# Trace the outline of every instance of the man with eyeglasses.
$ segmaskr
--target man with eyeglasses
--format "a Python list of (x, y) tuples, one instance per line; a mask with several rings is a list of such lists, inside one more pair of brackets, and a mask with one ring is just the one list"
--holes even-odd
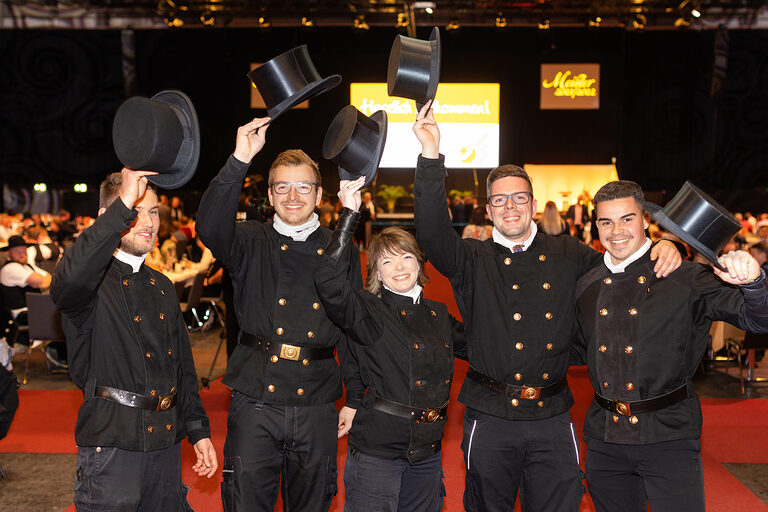
[[(413, 129), (422, 146), (414, 182), (416, 238), (437, 270), (450, 279), (467, 332), (470, 367), (458, 398), (466, 407), (462, 445), (466, 467), (464, 506), (468, 512), (496, 512), (513, 510), (519, 490), (523, 511), (550, 512), (578, 511), (584, 491), (578, 457), (578, 445), (569, 412), (574, 400), (566, 381), (572, 335), (577, 331), (574, 290), (579, 277), (603, 261), (601, 255), (569, 236), (550, 236), (538, 231), (532, 219), (538, 208), (526, 170), (514, 165), (503, 165), (491, 171), (487, 179), (487, 213), (494, 226), (492, 240), (461, 239), (452, 228), (446, 207), (444, 156), (439, 153), (440, 134), (429, 104), (420, 111)], [(680, 265), (680, 257), (671, 242), (654, 248), (652, 259), (661, 255), (654, 271), (664, 276)]]
[[(318, 165), (300, 149), (282, 151), (270, 166), (268, 198), (276, 213), (272, 222), (247, 221), (236, 224), (236, 214), (242, 183), (253, 157), (264, 147), (269, 118), (257, 118), (238, 129), (235, 150), (205, 193), (200, 204), (197, 227), (201, 239), (230, 271), (234, 287), (234, 306), (243, 333), (229, 361), (223, 383), (233, 388), (224, 453), (222, 496), (225, 511), (273, 511), (279, 483), (285, 510), (327, 512), (336, 491), (336, 463), (337, 439), (348, 432), (363, 391), (354, 357), (348, 353), (345, 336), (328, 318), (314, 288), (314, 273), (332, 233), (321, 226), (314, 210), (320, 202), (322, 191)], [(354, 289), (363, 288), (358, 255), (354, 254), (348, 277)], [(347, 385), (347, 404), (338, 414), (334, 402), (341, 396), (341, 373)], [(337, 349), (341, 367), (335, 362)]]

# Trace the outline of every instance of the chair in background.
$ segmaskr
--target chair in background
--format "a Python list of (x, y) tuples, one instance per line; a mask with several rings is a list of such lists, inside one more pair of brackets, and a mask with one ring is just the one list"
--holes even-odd
[(201, 300), (204, 281), (206, 273), (202, 272), (196, 275), (194, 279), (187, 298), (187, 302), (180, 305), (186, 321), (191, 316), (193, 323), (191, 330), (198, 330), (202, 328), (203, 322), (200, 318), (198, 310)]
[[(62, 328), (60, 312), (49, 295), (37, 293), (27, 292), (25, 296), (28, 310), (28, 324), (30, 343), (30, 347), (33, 346), (33, 340), (41, 340), (43, 349), (49, 343), (53, 341), (65, 342), (66, 338)], [(28, 380), (28, 368), (30, 355), (32, 351), (30, 348), (26, 351), (24, 375), (22, 380), (22, 384), (27, 384)], [(69, 372), (65, 369), (56, 369), (52, 368), (46, 363), (51, 372)]]
[[(732, 352), (736, 357), (739, 363), (739, 377), (741, 385), (741, 392), (745, 395), (745, 383), (767, 382), (768, 379), (754, 377), (755, 359), (755, 351), (761, 349), (768, 349), (768, 334), (762, 334), (746, 332), (743, 340), (728, 340), (729, 346), (729, 353)], [(745, 379), (743, 375), (742, 355), (746, 355), (747, 359), (747, 378)]]

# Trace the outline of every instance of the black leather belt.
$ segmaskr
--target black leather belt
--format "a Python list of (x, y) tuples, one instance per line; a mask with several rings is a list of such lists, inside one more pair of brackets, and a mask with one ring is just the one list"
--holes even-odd
[(245, 345), (278, 357), (284, 359), (295, 361), (300, 361), (305, 364), (304, 361), (316, 360), (333, 358), (335, 354), (335, 347), (312, 347), (302, 346), (273, 342), (262, 337), (243, 332), (241, 342)]
[(673, 405), (688, 398), (687, 386), (684, 385), (668, 393), (658, 397), (638, 401), (626, 402), (608, 399), (595, 393), (594, 398), (598, 405), (609, 411), (625, 416), (630, 416), (635, 414), (653, 412)]
[(113, 401), (125, 406), (158, 411), (165, 411), (175, 406), (177, 399), (177, 394), (167, 395), (147, 396), (127, 391), (105, 386), (96, 386), (94, 394), (95, 397)]
[(558, 394), (567, 387), (567, 378), (565, 377), (556, 383), (542, 387), (534, 387), (522, 385), (515, 385), (496, 380), (470, 367), (467, 374), (467, 377), (494, 391), (504, 394), (509, 397), (532, 400), (536, 400), (550, 397)]
[(424, 409), (420, 408), (416, 408), (386, 399), (376, 394), (373, 405), (373, 409), (396, 416), (408, 419), (415, 418), (417, 422), (435, 422), (444, 417), (447, 410), (448, 402), (439, 408), (430, 408)]

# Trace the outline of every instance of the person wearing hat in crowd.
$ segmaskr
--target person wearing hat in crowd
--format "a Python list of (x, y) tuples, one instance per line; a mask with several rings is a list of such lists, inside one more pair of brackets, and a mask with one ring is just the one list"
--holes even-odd
[(354, 181), (341, 180), (339, 197), (344, 207), (339, 223), (323, 256), (324, 264), (315, 274), (316, 287), (329, 316), (346, 331), (360, 365), (362, 378), (367, 389), (366, 396), (356, 415), (350, 432), (348, 453), (344, 471), (345, 493), (345, 510), (378, 512), (393, 511), (436, 511), (441, 509), (445, 493), (442, 477), (441, 445), (453, 373), (454, 352), (466, 360), (466, 348), (463, 326), (449, 314), (444, 304), (425, 299), (421, 293), (427, 280), (424, 270), (426, 259), (412, 234), (395, 227), (387, 228), (373, 237), (369, 250), (367, 279), (364, 291), (352, 288), (347, 278), (354, 229), (360, 217), (362, 177)]
[[(646, 206), (642, 189), (631, 180), (606, 183), (594, 196), (599, 237), (606, 250), (603, 263), (580, 278), (577, 285), (577, 309), (581, 338), (574, 346), (574, 364), (587, 364), (595, 395), (583, 425), (587, 451), (585, 463), (588, 488), (598, 512), (644, 511), (648, 504), (653, 511), (705, 511), (704, 484), (699, 440), (702, 426), (701, 407), (691, 380), (704, 354), (712, 320), (721, 320), (753, 332), (768, 332), (768, 297), (766, 278), (757, 261), (744, 251), (731, 251), (715, 260), (725, 271), (687, 262), (666, 279), (657, 279), (649, 256), (651, 244), (645, 233), (648, 223), (644, 213)], [(713, 260), (718, 251), (702, 251)], [(734, 234), (725, 232), (723, 244)]]
[[(536, 208), (531, 181), (524, 169), (506, 164), (491, 171), (487, 180), (488, 198), (487, 213), (494, 226), (491, 240), (481, 241), (460, 238), (451, 227), (446, 207), (444, 156), (439, 153), (440, 133), (428, 103), (420, 112), (413, 129), (423, 149), (418, 159), (414, 184), (416, 236), (435, 268), (450, 279), (467, 333), (470, 368), (458, 398), (466, 407), (462, 445), (466, 470), (464, 506), (469, 512), (495, 512), (513, 510), (519, 489), (523, 511), (578, 511), (584, 490), (578, 459), (578, 446), (568, 412), (574, 401), (566, 380), (572, 336), (576, 329), (574, 289), (577, 279), (601, 262), (601, 255), (572, 237), (552, 236), (540, 232), (532, 221)], [(654, 271), (664, 276), (680, 264), (680, 256), (671, 243), (663, 242), (652, 250), (659, 260)]]
[[(192, 174), (198, 160), (189, 156), (200, 149), (197, 141), (190, 152), (178, 151), (178, 145), (161, 138), (174, 128), (177, 117), (173, 114), (141, 136), (135, 137), (141, 131), (123, 127), (136, 147), (126, 154), (150, 148), (148, 161), (156, 171), (134, 170), (127, 167), (106, 177), (100, 188), (98, 218), (80, 234), (59, 263), (51, 287), (51, 296), (62, 314), (62, 324), (67, 340), (70, 376), (85, 395), (74, 431), (78, 450), (74, 503), (77, 510), (142, 511), (189, 511), (186, 486), (182, 483), (181, 442), (186, 436), (197, 457), (192, 469), (200, 476), (212, 477), (218, 469), (217, 455), (210, 439), (209, 421), (201, 402), (189, 338), (172, 281), (145, 264), (146, 255), (154, 246), (159, 226), (157, 189), (151, 179), (178, 179), (173, 173)], [(141, 119), (164, 109), (175, 109), (170, 102), (178, 102), (184, 110), (193, 108), (181, 92), (166, 92), (150, 98), (128, 98)], [(186, 141), (199, 140), (196, 123), (185, 122)], [(165, 165), (157, 162), (155, 152), (163, 153)], [(130, 122), (135, 118), (133, 113), (124, 118)]]
[[(328, 511), (336, 491), (337, 438), (347, 433), (363, 393), (356, 364), (348, 349), (344, 333), (331, 322), (318, 296), (313, 277), (315, 269), (322, 264), (324, 251), (332, 231), (321, 226), (314, 208), (320, 203), (322, 192), (318, 164), (298, 148), (281, 152), (270, 166), (268, 198), (276, 213), (272, 222), (235, 222), (242, 182), (254, 157), (263, 148), (270, 118), (258, 118), (238, 128), (234, 152), (201, 198), (196, 228), (200, 238), (230, 272), (234, 288), (234, 305), (242, 331), (239, 342), (230, 358), (223, 383), (233, 388), (228, 417), (228, 429), (224, 451), (222, 497), (225, 511), (273, 511), (280, 486), (285, 510)], [(352, 289), (362, 289), (359, 255), (354, 252), (347, 276)], [(342, 395), (342, 372), (347, 388), (347, 405), (338, 414), (334, 402)], [(334, 358), (337, 350), (341, 369)]]
[[(51, 274), (36, 266), (34, 262), (29, 260), (27, 251), (28, 245), (21, 235), (11, 235), (8, 240), (8, 244), (0, 250), (8, 253), (7, 259), (0, 269), (0, 288), (5, 309), (9, 310), (16, 326), (26, 326), (28, 321), (25, 293), (30, 292), (41, 293), (51, 285)], [(19, 349), (24, 350), (30, 343), (27, 331), (20, 331), (12, 335)]]

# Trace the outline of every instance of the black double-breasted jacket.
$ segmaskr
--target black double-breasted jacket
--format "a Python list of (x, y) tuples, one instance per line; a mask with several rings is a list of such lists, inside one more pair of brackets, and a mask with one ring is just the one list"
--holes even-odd
[[(166, 448), (181, 441), (186, 434), (191, 444), (210, 436), (209, 423), (197, 391), (197, 378), (188, 335), (172, 282), (162, 274), (144, 265), (135, 274), (131, 266), (114, 258), (123, 231), (129, 227), (136, 216), (136, 210), (127, 208), (118, 197), (79, 237), (60, 262), (51, 285), (51, 296), (62, 313), (62, 324), (66, 334), (70, 374), (74, 382), (84, 393), (84, 402), (79, 411), (74, 437), (79, 446), (107, 446), (136, 451), (148, 451)], [(107, 386), (148, 396), (178, 395), (177, 405), (163, 412), (125, 406), (112, 401), (94, 397), (95, 386)]]
[[(243, 331), (273, 342), (308, 347), (336, 347), (341, 369), (335, 358), (311, 360), (304, 364), (300, 361), (271, 357), (268, 353), (242, 343), (238, 344), (229, 360), (224, 383), (240, 392), (268, 403), (282, 405), (316, 405), (335, 401), (342, 395), (341, 372), (347, 385), (347, 402), (354, 406), (362, 397), (363, 390), (359, 380), (356, 361), (349, 353), (344, 333), (330, 321), (315, 289), (314, 274), (332, 232), (321, 226), (304, 241), (296, 241), (277, 232), (271, 222), (248, 221), (236, 223), (236, 214), (242, 182), (249, 167), (231, 155), (223, 168), (211, 182), (200, 203), (196, 228), (202, 240), (229, 271), (233, 282), (235, 308), (239, 323)], [(358, 254), (354, 256), (347, 278), (354, 287), (361, 288), (362, 284)]]
[(584, 426), (585, 435), (611, 443), (628, 444), (646, 444), (679, 439), (699, 439), (702, 421), (700, 405), (691, 380), (704, 354), (712, 320), (722, 320), (749, 331), (760, 332), (768, 331), (768, 296), (764, 277), (741, 287), (730, 286), (719, 280), (709, 267), (686, 261), (667, 278), (657, 279), (653, 271), (653, 264), (647, 253), (628, 266), (623, 273), (612, 273), (603, 263), (580, 279), (577, 288), (577, 301), (580, 336), (574, 347), (574, 364), (588, 364), (590, 379), (596, 392), (608, 399), (628, 402), (657, 398), (682, 386), (687, 386), (688, 399), (653, 412), (624, 416), (610, 412), (593, 402), (587, 413)]
[[(452, 229), (446, 206), (444, 156), (437, 159), (427, 159), (419, 156), (414, 184), (416, 233), (418, 241), (437, 270), (450, 279), (467, 333), (469, 365), (493, 379), (511, 384), (541, 387), (556, 383), (565, 377), (568, 368), (571, 340), (576, 333), (575, 302), (574, 291), (578, 278), (601, 261), (601, 255), (569, 236), (549, 236), (539, 231), (526, 251), (514, 254), (507, 248), (489, 240), (462, 240)], [(488, 414), (514, 420), (529, 420), (545, 418), (567, 411), (574, 401), (567, 386), (555, 396), (538, 400), (513, 399), (466, 378), (458, 399), (468, 406)]]
[(417, 418), (407, 419), (372, 409), (375, 396), (420, 409), (440, 409), (448, 404), (453, 373), (454, 353), (466, 359), (464, 327), (449, 314), (444, 304), (421, 298), (417, 305), (411, 297), (397, 294), (382, 288), (380, 296), (353, 288), (346, 278), (349, 265), (349, 243), (338, 262), (326, 255), (323, 265), (315, 275), (318, 291), (330, 318), (344, 329), (359, 363), (362, 382), (367, 388), (366, 396), (356, 413), (350, 434), (349, 444), (364, 453), (387, 459), (402, 458), (415, 462), (439, 451), (446, 419), (444, 415), (436, 422), (425, 422)]

